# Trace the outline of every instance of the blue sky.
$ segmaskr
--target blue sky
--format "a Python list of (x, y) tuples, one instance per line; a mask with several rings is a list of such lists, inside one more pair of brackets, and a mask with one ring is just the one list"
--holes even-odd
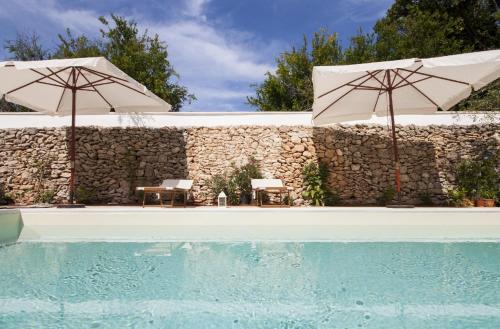
[[(17, 32), (38, 32), (46, 48), (53, 49), (57, 43), (57, 33), (62, 33), (68, 26), (76, 34), (83, 33), (91, 37), (98, 35), (100, 26), (97, 18), (112, 13), (135, 19), (141, 28), (160, 35), (161, 39), (168, 44), (169, 59), (181, 77), (179, 81), (199, 98), (184, 110), (192, 111), (238, 111), (253, 110), (245, 103), (247, 95), (253, 95), (251, 84), (262, 82), (267, 71), (273, 71), (275, 67), (275, 57), (292, 46), (301, 44), (303, 34), (310, 35), (322, 27), (338, 33), (344, 46), (360, 26), (365, 31), (370, 31), (375, 21), (383, 16), (393, 1), (389, 0), (174, 0), (117, 0), (111, 1), (93, 0), (0, 0), (0, 41), (2, 45), (8, 40), (15, 38)], [(2, 46), (0, 58), (9, 58)]]

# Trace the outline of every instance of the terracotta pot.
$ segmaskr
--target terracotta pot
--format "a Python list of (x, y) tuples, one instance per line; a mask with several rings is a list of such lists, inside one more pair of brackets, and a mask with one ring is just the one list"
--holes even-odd
[(495, 205), (495, 200), (493, 199), (476, 199), (475, 201), (476, 207), (494, 207)]

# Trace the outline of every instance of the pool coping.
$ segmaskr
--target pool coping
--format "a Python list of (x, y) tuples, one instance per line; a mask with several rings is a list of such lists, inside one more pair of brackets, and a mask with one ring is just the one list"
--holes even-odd
[(177, 208), (101, 206), (79, 209), (29, 208), (20, 209), (24, 224), (19, 241), (57, 241), (61, 242), (76, 241), (251, 241), (448, 241), (500, 241), (500, 208), (427, 208), (397, 209), (377, 207), (281, 208), (256, 208), (248, 207), (226, 208), (209, 207)]

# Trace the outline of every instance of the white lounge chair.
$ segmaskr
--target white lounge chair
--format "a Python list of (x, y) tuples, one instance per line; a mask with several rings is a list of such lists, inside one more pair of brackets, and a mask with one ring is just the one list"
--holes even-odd
[[(288, 199), (288, 205), (284, 205), (285, 206), (290, 206), (290, 191), (294, 189), (284, 186), (282, 179), (251, 179), (251, 183), (254, 197), (257, 201), (257, 205), (261, 206), (261, 207), (265, 206), (263, 203), (262, 193), (272, 193), (279, 194), (280, 198), (280, 206), (283, 206), (283, 195), (285, 193), (287, 193)], [(270, 204), (266, 206), (271, 206)]]
[(136, 190), (139, 191), (143, 191), (144, 193), (142, 206), (145, 207), (146, 193), (154, 193), (159, 194), (160, 206), (163, 206), (162, 198), (162, 194), (171, 194), (171, 202), (170, 206), (174, 207), (176, 193), (177, 194), (183, 193), (183, 206), (186, 207), (187, 200), (188, 194), (191, 189), (193, 184), (193, 180), (181, 179), (165, 179), (159, 186), (145, 187), (137, 187)]

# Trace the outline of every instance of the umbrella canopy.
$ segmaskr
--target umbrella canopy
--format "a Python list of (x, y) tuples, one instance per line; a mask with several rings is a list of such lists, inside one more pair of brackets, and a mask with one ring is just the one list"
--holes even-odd
[(399, 160), (394, 119), (394, 115), (415, 114), (432, 114), (439, 109), (447, 110), (471, 94), (473, 90), (479, 89), (500, 77), (500, 50), (487, 51), (424, 59), (409, 59), (352, 65), (334, 66), (314, 66), (312, 76), (314, 93), (313, 114), (313, 124), (320, 125), (355, 120), (369, 119), (373, 115), (391, 117), (394, 154), (396, 166), (396, 189), (400, 199)]
[(39, 61), (9, 61), (0, 63), (0, 92), (5, 94), (5, 100), (51, 115), (71, 115), (73, 108), (73, 91), (75, 89), (77, 101), (75, 110), (77, 114), (106, 114), (111, 111), (124, 113), (133, 112), (163, 112), (170, 111), (170, 105), (155, 95), (142, 85), (127, 75), (103, 57), (83, 58)]
[(389, 108), (389, 90), (392, 91), (393, 110), (395, 115), (414, 114), (433, 114), (437, 109), (447, 110), (471, 94), (472, 89), (476, 90), (481, 88), (490, 82), (500, 77), (500, 50), (487, 51), (424, 59), (409, 59), (352, 65), (330, 66), (314, 66), (312, 78), (314, 89), (313, 122), (317, 125), (346, 121), (368, 119), (374, 114), (378, 116), (387, 116)]
[(9, 61), (0, 63), (0, 93), (4, 94), (6, 100), (49, 115), (72, 115), (70, 156), (71, 166), (70, 191), (70, 203), (74, 203), (75, 185), (75, 118), (77, 114), (106, 114), (110, 112), (166, 112), (171, 110), (171, 106), (151, 92), (145, 87), (124, 73), (103, 57), (85, 58), (20, 62), (22, 61)]

